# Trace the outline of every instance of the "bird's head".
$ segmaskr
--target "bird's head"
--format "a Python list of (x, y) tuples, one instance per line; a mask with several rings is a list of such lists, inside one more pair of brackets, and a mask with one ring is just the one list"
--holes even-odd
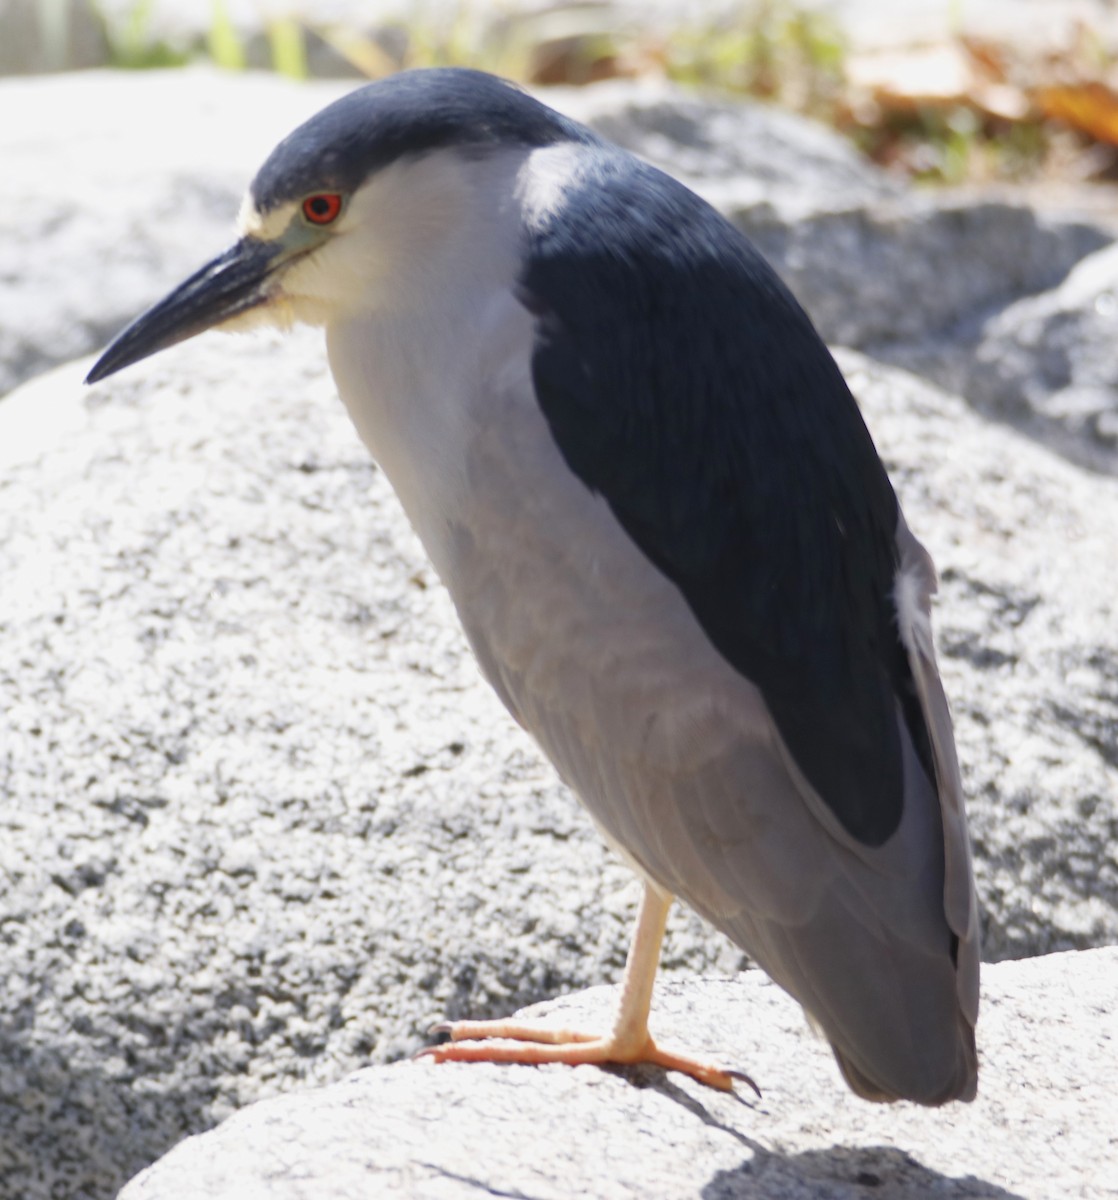
[(325, 325), (358, 311), (406, 302), (408, 282), (422, 276), (425, 264), (445, 260), (437, 251), (449, 242), (469, 240), (462, 221), (493, 205), (468, 193), (478, 175), (469, 165), (499, 157), (502, 150), (529, 150), (562, 142), (587, 140), (587, 132), (506, 82), (478, 71), (438, 69), (404, 73), (358, 89), (325, 109), (281, 141), (250, 184), (238, 220), (239, 239), (128, 326), (94, 365), (86, 380), (91, 383), (207, 329), (242, 329), (263, 323), (285, 327), (297, 321)]

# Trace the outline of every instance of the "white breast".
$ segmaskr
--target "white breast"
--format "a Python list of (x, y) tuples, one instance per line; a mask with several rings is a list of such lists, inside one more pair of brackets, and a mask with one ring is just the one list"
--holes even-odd
[[(517, 298), (522, 230), (552, 218), (578, 169), (578, 149), (562, 146), (507, 155), (498, 163), (450, 162), (437, 155), (406, 167), (364, 202), (392, 206), (395, 279), (380, 280), (367, 312), (328, 325), (328, 348), (334, 377), (357, 429), (390, 480), (457, 608), (485, 672), (519, 718), (540, 737), (544, 709), (602, 710), (600, 736), (618, 738), (623, 713), (630, 741), (647, 735), (640, 730), (671, 699), (675, 729), (692, 730), (704, 721), (687, 707), (726, 704), (757, 710), (757, 691), (728, 668), (706, 639), (677, 589), (636, 549), (603, 500), (589, 491), (564, 462), (534, 394), (531, 373), (536, 321)], [(422, 197), (437, 195), (440, 212), (461, 222), (454, 237), (414, 239), (408, 258), (399, 251), (409, 237), (399, 209), (410, 194), (420, 228), (431, 226)], [(566, 776), (573, 773), (560, 746), (546, 747)], [(656, 743), (670, 757), (684, 751), (673, 737)]]

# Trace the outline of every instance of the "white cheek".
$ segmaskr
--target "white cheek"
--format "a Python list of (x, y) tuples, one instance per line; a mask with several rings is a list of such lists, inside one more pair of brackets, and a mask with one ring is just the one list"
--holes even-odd
[(321, 326), (367, 306), (369, 295), (376, 292), (379, 278), (384, 274), (384, 265), (376, 256), (358, 253), (344, 233), (339, 232), (309, 254), (292, 264), (281, 276), (274, 305), (289, 307), (293, 320)]
[(272, 327), (286, 330), (299, 323), (323, 326), (356, 307), (361, 296), (368, 288), (370, 272), (351, 259), (333, 238), (285, 267), (281, 266), (268, 284), (269, 296), (267, 300), (214, 326), (224, 332), (240, 332), (261, 327)]
[(299, 321), (307, 319), (295, 313), (291, 304), (284, 296), (268, 301), (229, 318), (212, 327), (222, 332), (240, 333), (266, 327), (287, 330)]

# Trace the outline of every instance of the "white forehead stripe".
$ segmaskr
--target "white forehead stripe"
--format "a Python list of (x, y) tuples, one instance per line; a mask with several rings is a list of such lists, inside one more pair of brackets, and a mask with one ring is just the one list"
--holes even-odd
[(273, 240), (279, 237), (287, 228), (297, 208), (297, 202), (290, 202), (282, 205), (265, 214), (261, 214), (257, 208), (250, 192), (245, 195), (242, 201), (236, 222), (237, 233), (242, 237), (250, 236), (262, 240)]

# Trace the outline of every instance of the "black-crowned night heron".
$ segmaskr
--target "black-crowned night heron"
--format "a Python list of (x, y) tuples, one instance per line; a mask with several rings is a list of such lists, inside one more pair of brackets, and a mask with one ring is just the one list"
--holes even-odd
[(852, 395), (809, 319), (744, 236), (687, 188), (506, 83), (479, 72), (434, 70), (408, 73), (355, 90), (281, 141), (254, 179), (240, 215), (240, 239), (125, 330), (90, 372), (91, 382), (207, 328), (302, 321), (325, 326), (330, 366), (355, 426), (388, 476), (453, 600), (484, 675), (645, 884), (614, 1029), (603, 1037), (503, 1022), (455, 1023), (437, 1059), (560, 1063), (650, 1061), (729, 1088), (733, 1074), (659, 1048), (646, 1025), (667, 910), (678, 895), (746, 951), (800, 1003), (831, 1044), (846, 1081), (863, 1098), (936, 1104), (975, 1096), (979, 935), (968, 836), (949, 713), (935, 663), (929, 612), (934, 566), (909, 530)]

